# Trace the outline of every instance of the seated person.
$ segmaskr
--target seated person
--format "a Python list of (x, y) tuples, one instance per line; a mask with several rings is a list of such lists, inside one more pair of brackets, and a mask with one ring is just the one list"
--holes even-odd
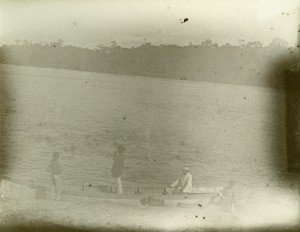
[(222, 209), (227, 210), (228, 210), (233, 213), (233, 209), (235, 200), (235, 188), (234, 190), (235, 182), (232, 180), (231, 180), (228, 185), (223, 188), (223, 190), (219, 191), (216, 195), (212, 196), (209, 202), (209, 204), (215, 203), (216, 204), (220, 205)]
[(164, 188), (163, 194), (178, 194), (191, 193), (192, 191), (192, 176), (189, 172), (189, 168), (188, 167), (184, 167), (182, 170), (182, 175), (172, 184), (171, 184), (170, 188)]

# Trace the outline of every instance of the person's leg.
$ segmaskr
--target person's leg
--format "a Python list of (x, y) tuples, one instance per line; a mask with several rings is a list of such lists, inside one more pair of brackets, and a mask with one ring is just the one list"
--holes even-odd
[(182, 194), (181, 188), (166, 188), (166, 186), (163, 190), (163, 194), (176, 194), (174, 195), (178, 194)]
[(121, 177), (119, 177), (119, 194), (123, 194), (122, 184)]
[(235, 212), (235, 201), (232, 199), (231, 198), (230, 205), (230, 212), (233, 213)]
[(172, 188), (164, 187), (163, 190), (163, 194), (165, 195), (172, 194), (173, 190)]
[(57, 190), (56, 196), (56, 200), (59, 200), (61, 195), (62, 189), (62, 183), (61, 179), (59, 175), (56, 175), (56, 192)]
[(216, 195), (213, 195), (210, 199), (208, 203), (210, 204), (214, 203), (214, 201), (216, 197)]
[(55, 188), (54, 183), (51, 182), (50, 191), (50, 199), (54, 199), (55, 195)]
[(231, 199), (226, 198), (225, 199), (221, 199), (220, 206), (221, 210), (229, 213), (232, 213), (232, 206), (233, 206), (231, 201), (229, 200)]
[(116, 188), (115, 193), (118, 193), (118, 178), (115, 178), (115, 186)]
[(220, 194), (219, 193), (214, 195), (210, 198), (209, 203), (210, 204), (216, 203), (216, 199), (218, 201), (220, 198)]
[(233, 213), (234, 213), (234, 207), (233, 203), (231, 203), (230, 208), (230, 212)]
[(117, 177), (119, 178), (116, 178), (116, 190), (117, 194), (123, 194), (122, 188), (121, 177)]
[(174, 189), (172, 193), (172, 194), (179, 195), (177, 194), (182, 194), (182, 189), (177, 189), (179, 188), (175, 189)]
[(55, 195), (55, 181), (53, 175), (51, 175), (51, 179), (49, 180), (51, 180), (50, 189), (50, 199), (54, 199)]

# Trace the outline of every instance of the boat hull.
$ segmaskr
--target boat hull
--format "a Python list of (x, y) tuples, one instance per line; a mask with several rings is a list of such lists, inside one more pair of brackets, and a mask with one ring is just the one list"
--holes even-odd
[[(140, 200), (146, 197), (152, 197), (161, 199), (167, 201), (194, 201), (200, 199), (207, 199), (213, 194), (217, 191), (210, 191), (187, 194), (183, 194), (173, 195), (174, 194), (163, 195), (162, 192), (163, 187), (124, 187), (124, 194), (118, 194), (114, 193), (113, 187), (109, 186), (98, 186), (80, 187), (72, 187), (63, 189), (60, 200), (79, 200), (102, 199), (127, 200)], [(50, 188), (45, 186), (37, 185), (33, 183), (25, 183), (20, 181), (9, 179), (2, 179), (1, 184), (1, 193), (2, 197), (7, 197), (13, 199), (18, 199), (22, 198), (29, 199), (51, 199), (50, 194)]]

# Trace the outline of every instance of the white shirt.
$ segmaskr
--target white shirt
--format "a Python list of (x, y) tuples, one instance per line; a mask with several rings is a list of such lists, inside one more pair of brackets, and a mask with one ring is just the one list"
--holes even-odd
[(171, 186), (171, 187), (175, 187), (178, 186), (179, 188), (183, 188), (183, 187), (185, 188), (181, 191), (184, 193), (191, 193), (192, 191), (192, 175), (190, 173), (186, 173), (188, 174), (182, 176), (174, 182)]

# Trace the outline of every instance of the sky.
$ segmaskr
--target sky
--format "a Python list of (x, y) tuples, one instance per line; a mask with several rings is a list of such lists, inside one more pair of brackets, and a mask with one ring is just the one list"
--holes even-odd
[[(92, 48), (99, 44), (110, 45), (111, 41), (116, 41), (120, 46), (127, 47), (138, 46), (146, 42), (154, 44), (169, 44), (186, 45), (190, 43), (199, 44), (208, 38), (220, 45), (227, 43), (239, 44), (240, 40), (251, 41), (259, 41), (266, 45), (275, 37), (279, 37), (287, 41), (290, 46), (295, 46), (297, 41), (300, 7), (300, 0), (170, 0), (80, 0), (46, 0), (42, 1), (34, 0), (0, 0), (0, 45), (7, 44), (14, 44), (16, 39), (22, 40), (26, 39), (35, 42), (51, 42), (61, 39), (67, 44), (83, 47)], [(180, 23), (184, 18), (188, 18), (188, 22)]]

